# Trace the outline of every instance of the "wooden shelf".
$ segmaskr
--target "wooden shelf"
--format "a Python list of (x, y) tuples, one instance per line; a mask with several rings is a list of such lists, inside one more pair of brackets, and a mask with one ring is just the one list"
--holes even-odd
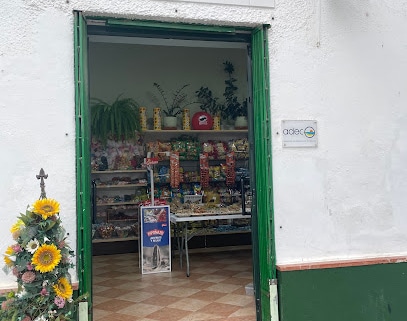
[(146, 173), (147, 171), (147, 169), (135, 169), (133, 170), (115, 170), (97, 171), (93, 171), (90, 173), (95, 174), (108, 174), (125, 173)]
[(139, 184), (126, 184), (108, 185), (96, 185), (96, 188), (99, 189), (111, 189), (109, 188), (115, 189), (113, 188), (127, 189), (137, 187), (146, 187), (147, 185), (147, 183), (141, 183)]
[(112, 223), (127, 222), (138, 222), (138, 218), (129, 218), (125, 219), (109, 219), (108, 218), (107, 223)]
[(97, 238), (92, 240), (92, 243), (105, 243), (116, 242), (129, 241), (136, 240), (140, 239), (136, 236), (128, 236), (130, 237), (121, 238), (117, 237), (107, 238), (105, 239), (101, 238)]
[(180, 130), (176, 129), (178, 130), (147, 130), (142, 132), (142, 134), (145, 133), (163, 133), (169, 134), (167, 133), (186, 134), (198, 134), (202, 133), (207, 134), (215, 134), (213, 135), (220, 134), (236, 134), (241, 133), (243, 134), (248, 132), (247, 128), (246, 130)]
[(110, 203), (96, 203), (96, 206), (113, 206), (130, 205), (138, 205), (139, 202), (112, 202)]

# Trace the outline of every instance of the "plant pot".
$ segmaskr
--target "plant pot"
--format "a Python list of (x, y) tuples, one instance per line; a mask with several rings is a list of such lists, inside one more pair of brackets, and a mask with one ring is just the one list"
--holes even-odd
[(177, 117), (171, 116), (165, 116), (167, 117), (163, 117), (163, 129), (169, 129), (176, 130), (177, 128)]
[(235, 120), (235, 126), (234, 124), (235, 129), (246, 129), (248, 128), (247, 117), (245, 116), (237, 116)]

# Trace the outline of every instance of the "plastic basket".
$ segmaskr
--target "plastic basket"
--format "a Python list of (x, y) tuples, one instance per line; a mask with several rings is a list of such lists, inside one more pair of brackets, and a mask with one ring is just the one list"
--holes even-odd
[(184, 203), (193, 203), (202, 204), (202, 195), (184, 195)]

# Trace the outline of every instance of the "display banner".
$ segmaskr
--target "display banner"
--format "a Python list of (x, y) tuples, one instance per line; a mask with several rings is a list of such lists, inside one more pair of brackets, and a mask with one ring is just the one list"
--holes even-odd
[(160, 206), (141, 206), (140, 209), (141, 238), (140, 255), (142, 274), (169, 272), (171, 271), (171, 248), (170, 225), (170, 208), (167, 204)]

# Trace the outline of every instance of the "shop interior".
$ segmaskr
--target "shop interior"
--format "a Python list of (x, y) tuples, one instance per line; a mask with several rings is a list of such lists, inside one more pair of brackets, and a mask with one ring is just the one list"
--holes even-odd
[[(102, 35), (97, 33), (89, 36), (88, 55), (92, 136), (91, 149), (93, 285), (94, 320), (208, 320), (216, 319), (256, 320), (252, 281), (251, 230), (250, 210), (251, 206), (249, 137), (250, 133), (250, 81), (247, 43), (194, 39)], [(150, 208), (155, 206), (164, 217), (157, 222), (164, 221), (169, 234), (166, 246), (144, 247), (143, 229), (148, 227)], [(95, 110), (116, 109), (108, 115)], [(169, 123), (167, 116), (176, 115), (175, 123)], [(127, 110), (128, 114), (118, 115), (119, 108)], [(118, 120), (113, 126), (112, 113)], [(115, 128), (116, 133), (108, 132), (108, 128)], [(136, 115), (130, 114), (131, 109), (137, 110)], [(135, 136), (134, 129), (131, 124), (137, 123)]]

